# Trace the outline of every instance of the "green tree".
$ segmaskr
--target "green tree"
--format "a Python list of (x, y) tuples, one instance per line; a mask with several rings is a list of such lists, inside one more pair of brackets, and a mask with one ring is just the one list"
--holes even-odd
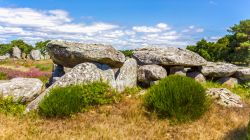
[(0, 55), (5, 55), (6, 53), (10, 53), (11, 54), (13, 46), (9, 44), (0, 44)]
[[(231, 53), (230, 56), (230, 61), (237, 62), (242, 62), (249, 63), (250, 61), (250, 20), (243, 20), (238, 24), (236, 24), (229, 29), (228, 31), (233, 34), (233, 38), (230, 45), (229, 45)], [(231, 54), (234, 53), (235, 55)]]
[(45, 41), (41, 41), (36, 43), (35, 45), (35, 49), (36, 49), (40, 50), (43, 55), (46, 53), (46, 47), (47, 43), (51, 40), (47, 40)]
[(221, 38), (216, 42), (208, 42), (204, 39), (201, 40), (196, 43), (196, 45), (188, 46), (187, 47), (188, 50), (195, 52), (199, 54), (207, 60), (212, 61), (224, 61), (234, 63), (238, 62), (245, 63), (249, 63), (250, 61), (250, 20), (244, 20), (237, 24), (231, 27), (228, 31), (231, 34), (225, 36)]
[(31, 53), (30, 52), (33, 48), (33, 46), (26, 43), (22, 40), (18, 39), (20, 40), (12, 40), (10, 44), (13, 48), (14, 47), (16, 46), (21, 49), (21, 51), (27, 54)]

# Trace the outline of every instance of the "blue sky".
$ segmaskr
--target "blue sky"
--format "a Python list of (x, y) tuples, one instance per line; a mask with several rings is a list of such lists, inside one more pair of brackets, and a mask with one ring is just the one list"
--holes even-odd
[(31, 44), (37, 41), (49, 39), (60, 39), (72, 41), (76, 41), (90, 43), (98, 43), (111, 44), (120, 49), (135, 48), (150, 45), (156, 45), (180, 47), (185, 47), (186, 45), (193, 44), (199, 39), (204, 38), (213, 41), (227, 33), (226, 30), (231, 26), (237, 23), (241, 20), (250, 19), (250, 0), (188, 0), (184, 1), (170, 0), (83, 0), (22, 0), (0, 0), (0, 42), (7, 42), (12, 39), (23, 39)]

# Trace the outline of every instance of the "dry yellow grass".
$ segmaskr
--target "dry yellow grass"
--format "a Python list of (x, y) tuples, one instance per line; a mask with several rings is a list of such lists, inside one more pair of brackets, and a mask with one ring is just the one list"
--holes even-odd
[(123, 99), (120, 103), (112, 105), (108, 105), (93, 109), (87, 112), (76, 115), (71, 118), (63, 119), (55, 119), (35, 118), (28, 117), (20, 118), (0, 115), (0, 139), (9, 139), (11, 140), (16, 139), (20, 140), (25, 139), (66, 139), (117, 139), (165, 139), (184, 140), (182, 139), (199, 140), (234, 139), (244, 136), (246, 126), (248, 122), (250, 109), (247, 107), (239, 109), (233, 108), (224, 108), (213, 104), (209, 111), (197, 121), (190, 123), (178, 125), (172, 125), (166, 120), (160, 120), (147, 114), (141, 106), (141, 102), (139, 98), (132, 97)]

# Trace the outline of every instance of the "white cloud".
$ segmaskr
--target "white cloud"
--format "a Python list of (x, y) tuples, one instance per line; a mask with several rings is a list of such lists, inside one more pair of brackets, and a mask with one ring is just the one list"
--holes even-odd
[(193, 25), (190, 26), (186, 29), (185, 29), (181, 32), (186, 33), (199, 33), (204, 32), (204, 29), (202, 28), (198, 28)]
[(164, 30), (170, 30), (171, 29), (167, 24), (163, 23), (160, 23), (155, 26), (157, 27)]
[(167, 24), (163, 23), (158, 23), (157, 25), (153, 27), (151, 26), (135, 26), (132, 28), (135, 32), (148, 33), (153, 33), (162, 32), (166, 30), (170, 30), (171, 29)]
[(185, 47), (188, 43), (190, 39), (185, 38), (185, 34), (190, 32), (197, 33), (203, 32), (203, 28), (197, 28), (194, 26), (187, 27), (188, 31), (186, 32), (179, 32), (175, 30), (171, 29), (169, 25), (165, 23), (159, 23), (155, 25), (151, 26), (134, 26), (130, 28), (109, 23), (99, 22), (95, 22), (90, 24), (80, 23), (75, 22), (68, 12), (63, 10), (55, 9), (57, 10), (37, 10), (29, 8), (0, 8), (0, 42), (6, 42), (11, 40), (15, 38), (22, 39), (30, 43), (34, 43), (38, 41), (48, 39), (52, 40), (57, 39), (82, 42), (89, 43), (97, 43), (110, 44), (114, 46), (118, 49), (130, 48), (135, 48), (140, 47), (146, 45), (152, 45), (154, 44), (162, 46), (166, 46)]
[(132, 28), (134, 29), (133, 30), (137, 32), (148, 33), (152, 33), (161, 32), (162, 30), (158, 28), (153, 27), (141, 26), (136, 26)]

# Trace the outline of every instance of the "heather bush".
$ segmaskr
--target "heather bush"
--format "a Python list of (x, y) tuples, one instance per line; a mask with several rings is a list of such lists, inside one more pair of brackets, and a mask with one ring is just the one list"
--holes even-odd
[(10, 79), (18, 77), (34, 78), (40, 77), (44, 77), (42, 76), (49, 77), (50, 75), (50, 73), (48, 72), (42, 72), (35, 68), (32, 68), (28, 71), (24, 71), (26, 72), (11, 69), (7, 68), (1, 68), (0, 66), (0, 73), (1, 73), (5, 74), (7, 79)]
[(182, 76), (176, 75), (171, 75), (162, 80), (157, 84), (152, 86), (145, 95), (144, 102), (145, 107), (150, 111), (156, 113), (158, 117), (163, 118), (169, 118), (175, 122), (183, 122), (193, 120), (198, 118), (206, 111), (207, 107), (206, 97), (204, 88), (197, 82), (194, 80), (190, 78)]
[(39, 113), (47, 117), (58, 117), (69, 116), (75, 113), (79, 112), (84, 111), (90, 107), (93, 106), (111, 103), (113, 102), (115, 98), (114, 99), (115, 92), (105, 83), (97, 82), (86, 85), (75, 85), (64, 87), (57, 87), (51, 90), (49, 94), (43, 99), (39, 105)]

